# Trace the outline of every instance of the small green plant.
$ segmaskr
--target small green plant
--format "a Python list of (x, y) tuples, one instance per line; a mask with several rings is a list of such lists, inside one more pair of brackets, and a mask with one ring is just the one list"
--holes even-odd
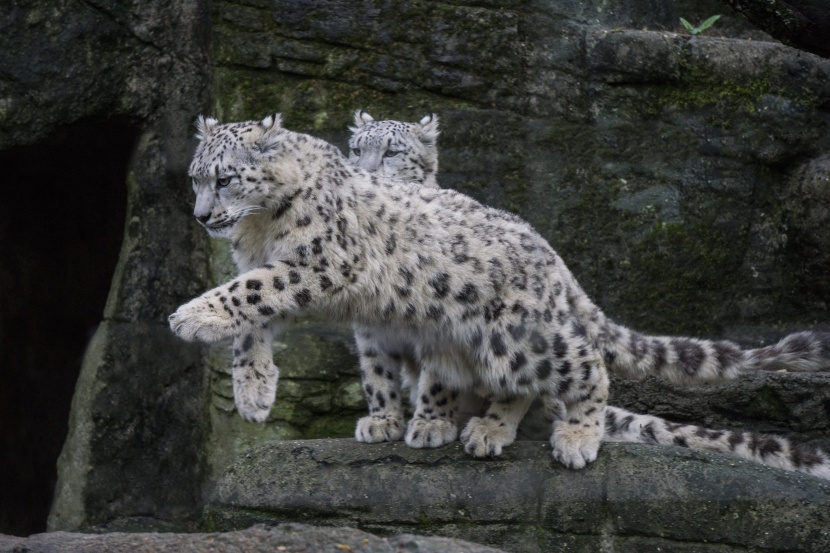
[(693, 26), (689, 21), (681, 17), (680, 20), (681, 23), (691, 35), (697, 35), (705, 31), (713, 25), (722, 15), (715, 15), (708, 18), (704, 21), (697, 27)]

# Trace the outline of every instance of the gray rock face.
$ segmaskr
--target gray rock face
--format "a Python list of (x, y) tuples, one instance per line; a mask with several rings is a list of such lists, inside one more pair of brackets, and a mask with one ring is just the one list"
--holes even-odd
[(776, 38), (801, 49), (826, 57), (830, 57), (830, 47), (827, 40), (827, 35), (830, 30), (830, 7), (824, 2), (812, 0), (772, 0), (765, 2), (755, 2), (751, 0), (723, 0), (723, 3), (744, 16), (750, 21)]
[(830, 403), (830, 374), (807, 375), (787, 373), (761, 373), (745, 377), (736, 382), (715, 386), (686, 389), (675, 388), (655, 378), (637, 382), (615, 379), (612, 386), (611, 403), (641, 413), (653, 414), (677, 422), (701, 424), (713, 429), (737, 428), (770, 434), (786, 435), (799, 442), (811, 444), (830, 452), (830, 412), (827, 408)]
[(500, 547), (511, 552), (573, 551), (704, 551), (708, 552), (775, 551), (826, 552), (830, 546), (830, 487), (825, 481), (738, 461), (723, 456), (673, 448), (632, 445), (603, 445), (598, 461), (582, 471), (571, 471), (553, 462), (546, 442), (516, 442), (497, 459), (477, 460), (467, 457), (458, 444), (434, 450), (412, 450), (401, 444), (364, 445), (347, 440), (278, 441), (257, 446), (233, 464), (218, 485), (205, 511), (205, 525), (218, 531), (244, 527), (254, 522), (284, 522), (300, 520), (314, 524), (356, 526), (386, 535), (406, 531), (456, 537)]
[[(4, 7), (0, 37), (0, 149), (47, 140), (55, 131), (78, 121), (105, 121), (111, 117), (129, 121), (137, 137), (129, 166), (119, 181), (109, 185), (126, 187), (128, 203), (121, 251), (102, 321), (90, 343), (76, 387), (67, 440), (61, 457), (49, 528), (66, 529), (96, 524), (118, 516), (154, 515), (169, 520), (193, 519), (202, 491), (208, 416), (205, 410), (206, 384), (203, 350), (173, 340), (166, 326), (166, 316), (175, 306), (208, 286), (208, 241), (189, 213), (186, 175), (192, 120), (207, 102), (209, 62), (205, 54), (203, 4), (197, 0), (173, 3), (149, 2), (129, 6), (111, 2), (14, 2)], [(72, 186), (90, 202), (97, 201), (83, 173), (62, 175), (64, 168), (51, 163), (54, 183), (28, 182), (17, 185), (44, 188), (43, 202), (49, 202), (48, 185)], [(37, 437), (33, 434), (28, 444), (4, 444), (4, 450), (36, 446)], [(61, 272), (61, 267), (46, 266), (39, 270)], [(51, 390), (51, 381), (43, 379), (41, 387)], [(45, 348), (54, 337), (39, 338)], [(60, 320), (62, 314), (42, 313)]]
[[(551, 242), (598, 305), (619, 321), (646, 333), (730, 338), (749, 348), (770, 343), (790, 331), (826, 321), (829, 296), (827, 214), (825, 149), (830, 145), (827, 113), (830, 108), (830, 62), (774, 42), (727, 13), (704, 37), (678, 33), (680, 16), (696, 22), (723, 10), (719, 2), (618, 2), (456, 3), (427, 10), (409, 3), (396, 13), (350, 10), (337, 3), (281, 1), (267, 6), (228, 0), (214, 4), (215, 114), (224, 119), (252, 118), (281, 109), (287, 125), (344, 144), (351, 111), (362, 106), (378, 117), (413, 119), (431, 111), (441, 115), (439, 183), (524, 216)], [(725, 428), (754, 428), (828, 446), (825, 419), (826, 382), (823, 377), (781, 378), (775, 376), (749, 377), (727, 386), (690, 392), (652, 382), (615, 384), (613, 401), (633, 409)], [(266, 428), (282, 437), (350, 436), (355, 413), (350, 407), (342, 420), (320, 407), (322, 386), (354, 389), (353, 357), (343, 346), (348, 330), (295, 329), (275, 350), (276, 363), (291, 367)], [(225, 360), (212, 365), (214, 404), (223, 406), (217, 440), (244, 452), (254, 431), (239, 423), (230, 405)], [(320, 374), (317, 361), (299, 362), (311, 341), (315, 357), (343, 360), (327, 382), (303, 382), (302, 373)], [(212, 474), (220, 473), (225, 461), (216, 457)], [(311, 409), (324, 426), (308, 424)]]
[(361, 553), (395, 553), (403, 551), (414, 553), (497, 553), (501, 550), (452, 539), (416, 536), (407, 534), (383, 538), (358, 530), (346, 528), (318, 528), (302, 524), (281, 524), (275, 527), (257, 526), (236, 532), (202, 534), (150, 533), (139, 533), (81, 534), (65, 532), (56, 532), (35, 535), (26, 539), (0, 536), (0, 553), (15, 553), (22, 551), (33, 553), (177, 553), (184, 551), (195, 553), (217, 552), (270, 553), (274, 551), (292, 553), (334, 551)]

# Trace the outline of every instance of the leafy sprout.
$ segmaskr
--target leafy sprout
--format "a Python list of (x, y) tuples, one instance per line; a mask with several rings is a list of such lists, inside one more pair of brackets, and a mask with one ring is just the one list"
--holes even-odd
[(689, 21), (681, 17), (680, 20), (681, 23), (691, 35), (697, 35), (705, 31), (713, 25), (721, 16), (720, 13), (719, 15), (715, 15), (708, 18), (704, 21), (697, 27), (693, 26)]

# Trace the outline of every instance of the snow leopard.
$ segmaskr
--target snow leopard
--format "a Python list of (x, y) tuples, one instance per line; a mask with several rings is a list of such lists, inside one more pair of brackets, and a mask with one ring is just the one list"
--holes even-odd
[[(220, 124), (215, 118), (198, 118), (198, 145), (189, 169), (196, 197), (194, 214), (212, 236), (229, 238), (242, 274), (179, 307), (169, 318), (171, 328), (181, 339), (211, 343), (232, 337), (242, 356), (281, 322), (300, 314), (314, 314), (330, 320), (355, 323), (416, 339), (413, 348), (421, 367), (420, 376), (434, 382), (419, 401), (414, 416), (426, 431), (450, 417), (460, 392), (473, 392), (489, 403), (484, 416), (471, 418), (461, 435), (466, 451), (495, 453), (514, 439), (503, 429), (521, 418), (534, 398), (540, 398), (553, 418), (551, 442), (553, 457), (570, 468), (580, 468), (595, 460), (604, 431), (608, 384), (606, 359), (615, 358), (617, 367), (634, 376), (654, 373), (678, 382), (704, 382), (733, 378), (743, 371), (787, 365), (792, 370), (823, 370), (829, 366), (830, 336), (811, 330), (790, 335), (774, 346), (745, 351), (730, 342), (646, 337), (613, 323), (588, 297), (552, 247), (517, 215), (483, 205), (456, 191), (423, 187), (377, 176), (351, 164), (334, 145), (284, 128), (278, 113), (257, 121)], [(375, 417), (383, 419), (390, 401), (400, 401), (395, 375), (380, 366), (389, 384), (382, 389), (365, 391), (379, 401)], [(254, 361), (239, 358), (240, 366)]]
[[(637, 414), (609, 404), (606, 408), (604, 442), (621, 442), (679, 446), (728, 454), (777, 468), (800, 471), (830, 479), (830, 462), (824, 452), (810, 446), (793, 444), (784, 438), (747, 432), (735, 432), (674, 423), (655, 416)], [(394, 120), (376, 120), (365, 110), (360, 109), (355, 112), (349, 143), (349, 161), (371, 172), (381, 172), (390, 178), (410, 181), (423, 186), (437, 188), (439, 119), (434, 112), (413, 123)], [(401, 362), (400, 351), (414, 351), (413, 345), (405, 341), (384, 342), (378, 339), (383, 334), (377, 331), (366, 333), (358, 329), (356, 336), (363, 385), (372, 390), (381, 389), (386, 370), (402, 374), (409, 383), (418, 383), (417, 366)], [(380, 426), (384, 433), (377, 431), (372, 416), (362, 418), (356, 426), (355, 438), (362, 442), (399, 440), (403, 432), (403, 413), (391, 416), (398, 424)], [(455, 429), (484, 409), (483, 403), (470, 393), (460, 393)], [(410, 402), (413, 406), (429, 390), (410, 385)], [(414, 447), (425, 447), (425, 436), (421, 435), (419, 440), (413, 440), (411, 431), (406, 437), (407, 444)], [(520, 436), (523, 430), (526, 436), (535, 437), (533, 420), (525, 429), (508, 429)], [(367, 403), (376, 412), (380, 407), (375, 396), (366, 394)], [(434, 442), (452, 441), (454, 433), (450, 430), (445, 441), (439, 436)], [(384, 368), (382, 375), (375, 369), (379, 362)], [(612, 366), (615, 359), (605, 360)], [(374, 339), (364, 338), (367, 333)]]
[(417, 183), (422, 186), (433, 188), (439, 188), (437, 180), (438, 164), (437, 140), (440, 133), (438, 116), (434, 113), (425, 116), (416, 123), (393, 120), (376, 121), (366, 110), (358, 109), (354, 115), (354, 126), (350, 127), (352, 134), (349, 140), (349, 160), (354, 164), (369, 172), (400, 181)]

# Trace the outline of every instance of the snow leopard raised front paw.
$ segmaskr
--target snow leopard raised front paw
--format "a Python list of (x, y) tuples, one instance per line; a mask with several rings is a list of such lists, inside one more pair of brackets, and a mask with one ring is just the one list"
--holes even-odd
[(233, 381), (235, 405), (238, 412), (243, 419), (249, 422), (264, 422), (268, 417), (275, 398), (279, 373), (276, 366), (269, 362), (265, 367), (258, 371), (251, 367), (242, 367), (243, 371), (235, 368)]
[(516, 435), (515, 428), (509, 428), (506, 424), (496, 420), (478, 417), (472, 417), (465, 427), (461, 434), (461, 441), (464, 445), (466, 453), (475, 457), (496, 456), (502, 454), (502, 448), (513, 443)]
[(360, 419), (356, 425), (355, 436), (356, 442), (375, 443), (386, 441), (395, 441), (400, 440), (404, 432), (404, 421), (402, 416), (387, 415), (383, 417), (379, 416), (367, 416)]
[(552, 452), (554, 458), (569, 468), (579, 469), (596, 460), (599, 448), (603, 435), (603, 429), (602, 425), (588, 427), (578, 424), (572, 424), (566, 421), (555, 421), (551, 438)]
[(213, 343), (232, 336), (237, 333), (233, 318), (221, 306), (218, 301), (213, 301), (204, 295), (194, 299), (178, 308), (176, 312), (169, 316), (170, 327), (175, 334), (186, 341), (200, 341), (208, 343)]
[(409, 447), (416, 448), (435, 448), (455, 441), (458, 435), (458, 429), (456, 424), (452, 421), (444, 419), (425, 420), (416, 417), (409, 422), (405, 438), (405, 442)]

